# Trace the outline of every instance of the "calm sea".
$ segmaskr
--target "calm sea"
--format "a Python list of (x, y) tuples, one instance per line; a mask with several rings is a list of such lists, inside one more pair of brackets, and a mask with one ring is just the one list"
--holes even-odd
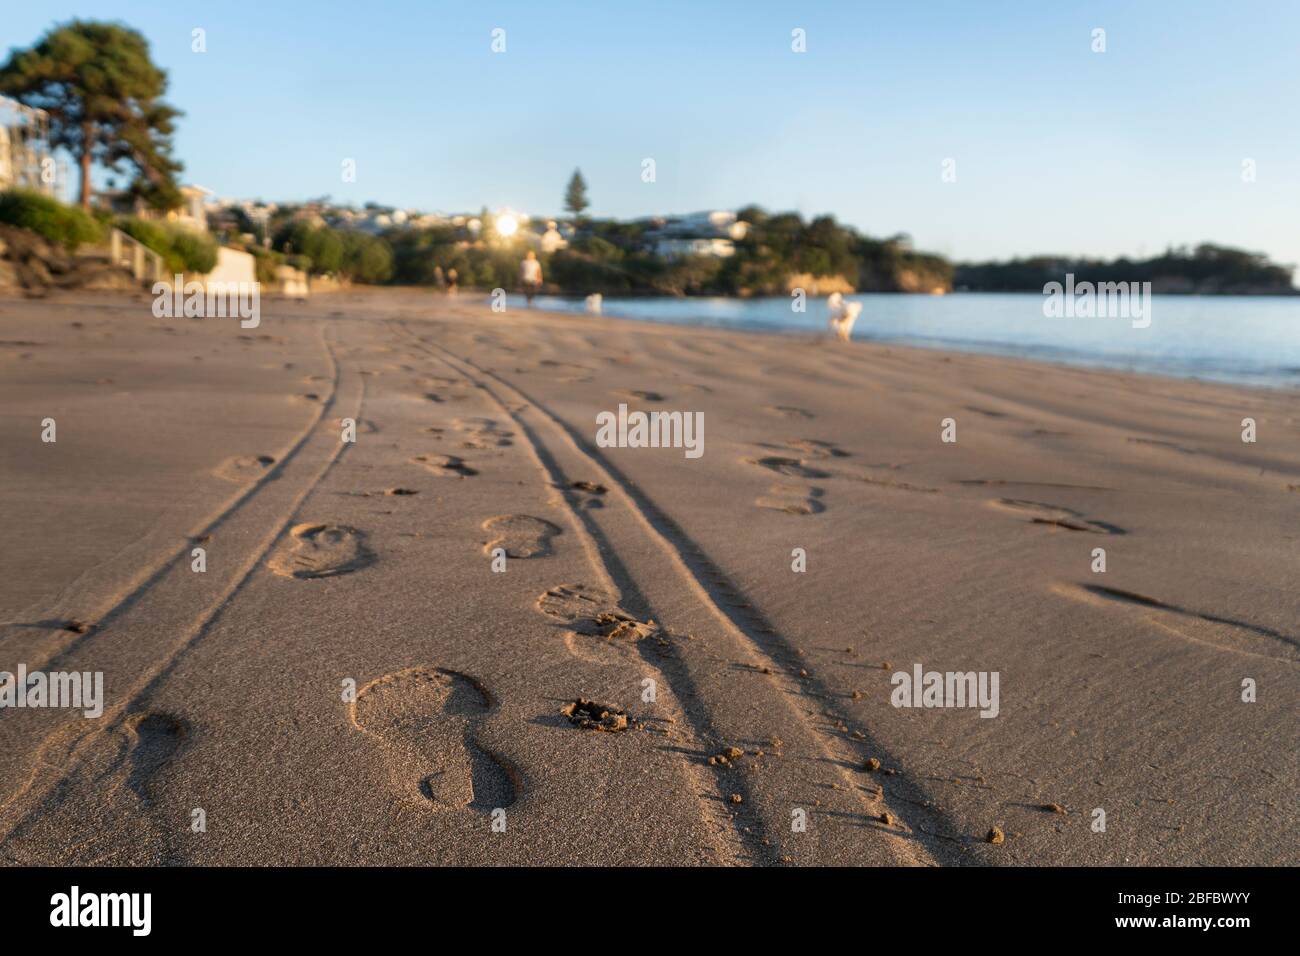
[[(846, 297), (864, 304), (854, 331), (854, 339), (1030, 358), (1050, 361), (1254, 385), (1300, 387), (1300, 297), (1153, 296), (1150, 301), (1151, 327), (1136, 330), (1127, 318), (1045, 318), (1041, 294), (957, 293), (945, 296), (868, 294)], [(809, 299), (806, 313), (793, 313), (789, 297), (748, 299), (716, 298), (605, 298), (603, 305), (604, 318), (627, 318), (679, 324), (790, 332), (828, 332), (825, 299)], [(536, 307), (560, 311), (582, 311), (582, 300), (539, 296)], [(523, 299), (511, 296), (510, 308), (523, 307)]]

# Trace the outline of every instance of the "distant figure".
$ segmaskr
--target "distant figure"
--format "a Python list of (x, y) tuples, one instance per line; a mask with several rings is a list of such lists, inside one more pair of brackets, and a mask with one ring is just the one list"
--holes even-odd
[(527, 303), (530, 307), (534, 297), (540, 289), (542, 284), (542, 272), (540, 263), (537, 259), (534, 251), (529, 250), (521, 264), (521, 278), (524, 288)]
[(601, 314), (603, 298), (600, 293), (595, 293), (587, 296), (585, 300), (586, 311), (593, 314)]
[(447, 291), (448, 295), (455, 295), (458, 291), (458, 271), (454, 268), (449, 268), (446, 273)]
[(840, 292), (835, 292), (828, 297), (827, 302), (830, 313), (830, 326), (841, 342), (849, 342), (853, 326), (862, 308), (861, 303), (851, 302), (845, 303)]
[(436, 286), (440, 289), (445, 289), (446, 281), (444, 273), (441, 266), (435, 266), (433, 274)]

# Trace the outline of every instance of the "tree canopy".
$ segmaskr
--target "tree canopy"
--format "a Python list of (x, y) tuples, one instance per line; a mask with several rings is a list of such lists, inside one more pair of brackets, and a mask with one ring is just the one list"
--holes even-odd
[(81, 205), (88, 210), (93, 189), (89, 178), (94, 163), (119, 173), (125, 167), (134, 173), (129, 190), (155, 209), (171, 209), (183, 201), (175, 180), (182, 165), (171, 156), (174, 120), (182, 114), (161, 99), (167, 87), (167, 75), (151, 61), (147, 40), (138, 32), (121, 24), (75, 20), (54, 27), (31, 48), (15, 50), (0, 68), (0, 91), (49, 114), (51, 146), (66, 148), (77, 158), (81, 172)]

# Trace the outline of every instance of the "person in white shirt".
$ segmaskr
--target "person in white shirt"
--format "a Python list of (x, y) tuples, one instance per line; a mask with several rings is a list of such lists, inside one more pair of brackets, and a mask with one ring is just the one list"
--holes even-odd
[(541, 266), (534, 251), (529, 250), (521, 264), (521, 279), (524, 287), (527, 303), (531, 306), (533, 298), (541, 288), (543, 280)]

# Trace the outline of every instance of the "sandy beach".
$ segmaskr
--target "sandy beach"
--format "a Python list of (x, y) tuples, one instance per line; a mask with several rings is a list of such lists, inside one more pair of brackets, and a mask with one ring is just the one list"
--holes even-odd
[[(261, 326), (243, 330), (236, 319), (155, 319), (147, 295), (110, 293), (0, 299), (0, 486), (6, 530), (0, 578), (0, 671), (103, 673), (103, 715), (43, 706), (0, 710), (0, 859), (9, 864), (115, 864), (1294, 865), (1300, 858), (1296, 713), (1300, 692), (1300, 407), (1295, 394), (806, 336), (731, 332), (519, 310), (493, 314), (481, 298), (389, 289), (263, 302)], [(704, 452), (598, 445), (597, 415), (627, 411), (702, 413)], [(915, 670), (997, 675), (997, 708), (896, 706), (894, 676)], [(1244, 418), (1256, 422), (1257, 442), (1242, 442)], [(579, 699), (610, 707), (564, 714)]]

